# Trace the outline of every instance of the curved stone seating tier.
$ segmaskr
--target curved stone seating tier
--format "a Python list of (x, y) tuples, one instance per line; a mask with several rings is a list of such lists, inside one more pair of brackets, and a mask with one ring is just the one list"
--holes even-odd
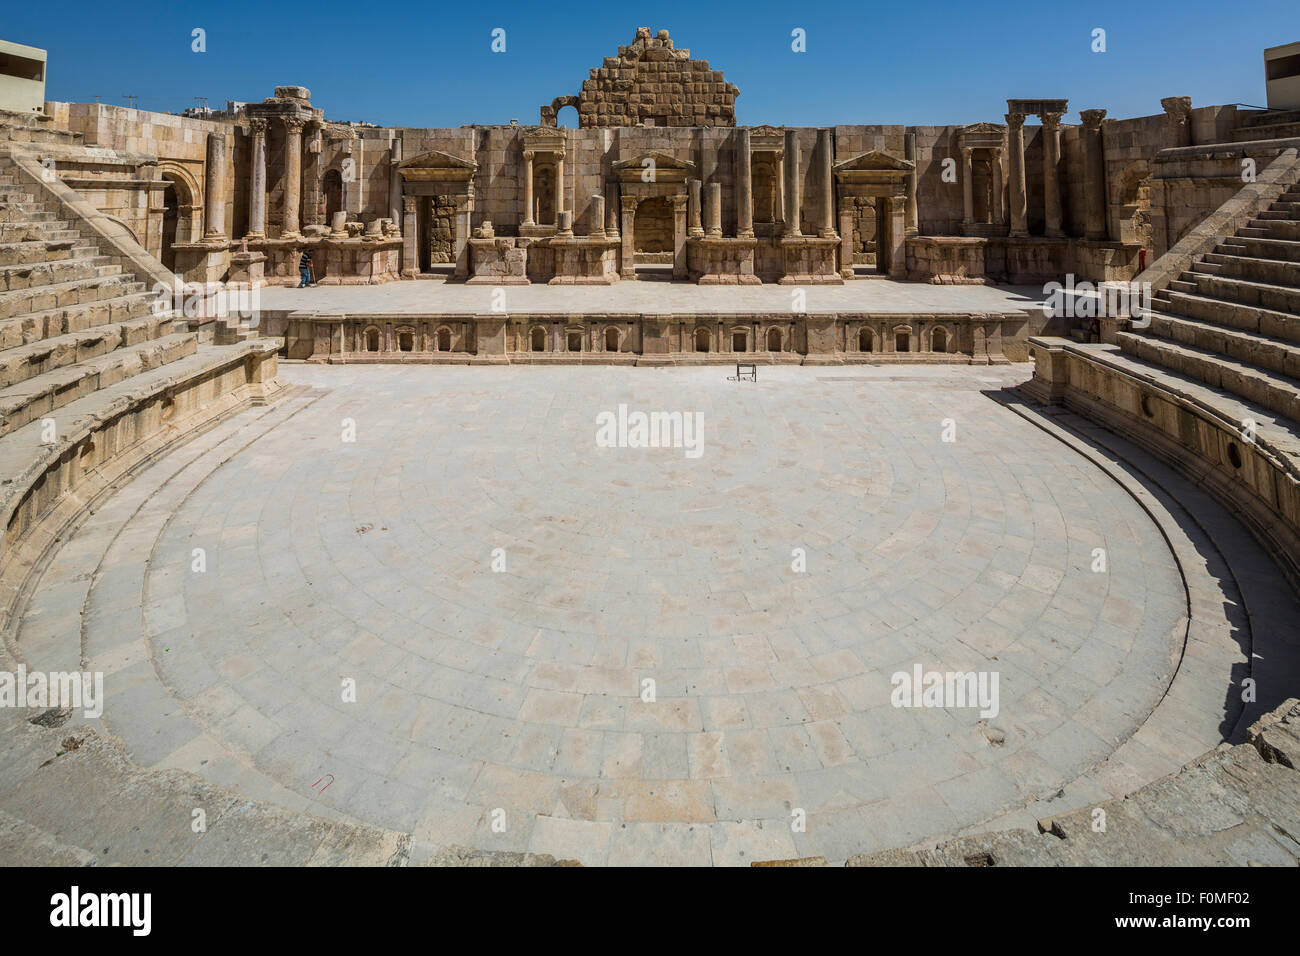
[(1286, 149), (1268, 168), (1137, 278), (1155, 285), (1149, 324), (1144, 327), (1122, 317), (1103, 330), (1103, 344), (1083, 345), (1056, 338), (1030, 338), (1036, 362), (1035, 378), (1024, 390), (1042, 401), (1061, 401), (1157, 452), (1215, 494), (1249, 526), (1279, 562), (1292, 583), (1300, 588), (1300, 184), (1300, 160), (1295, 149)]
[[(168, 274), (123, 228), (104, 217), (57, 177), (48, 183), (21, 142), (0, 143), (0, 477), (0, 514), (5, 524), (0, 566), (3, 595), (0, 620), (6, 619), (29, 573), (65, 527), (105, 489), (166, 448), (250, 402), (264, 402), (283, 387), (275, 377), (277, 341), (257, 338), (219, 347), (201, 347), (199, 333), (190, 331), (146, 289)], [(65, 153), (80, 147), (59, 141)]]

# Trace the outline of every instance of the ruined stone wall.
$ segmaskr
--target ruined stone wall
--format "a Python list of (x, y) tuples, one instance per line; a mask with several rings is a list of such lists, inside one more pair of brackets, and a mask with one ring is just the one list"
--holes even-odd
[[(690, 59), (689, 50), (674, 48), (667, 29), (651, 38), (649, 28), (639, 28), (633, 45), (619, 48), (618, 56), (606, 58), (602, 66), (591, 70), (577, 97), (580, 127), (626, 127), (651, 122), (656, 126), (684, 127), (697, 126), (736, 126), (735, 101), (739, 90), (725, 80), (721, 71), (710, 69), (707, 61)], [(554, 108), (549, 116), (553, 124)]]

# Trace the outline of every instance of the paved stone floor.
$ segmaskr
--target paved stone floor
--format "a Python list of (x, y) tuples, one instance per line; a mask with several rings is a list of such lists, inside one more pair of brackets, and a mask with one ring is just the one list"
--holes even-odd
[[(189, 770), (215, 784), (292, 809), (412, 834), (415, 853), (449, 845), (546, 853), (591, 863), (727, 864), (808, 855), (832, 860), (948, 836), (1055, 795), (1107, 757), (1142, 724), (1168, 688), (1187, 625), (1185, 588), (1170, 548), (1149, 515), (1103, 471), (987, 394), (1028, 377), (1029, 367), (762, 368), (758, 384), (728, 383), (725, 369), (284, 367), (281, 375), (304, 390), (269, 409), (252, 409), (149, 468), (105, 504), (64, 544), (29, 603), (16, 647), (29, 666), (104, 669), (108, 699), (102, 725), (142, 768)], [(984, 721), (975, 710), (891, 707), (891, 674), (926, 670), (997, 672), (1001, 712)], [(596, 415), (618, 409), (703, 413), (703, 451), (596, 447)], [(1222, 685), (1207, 688), (1205, 710), (1222, 712)], [(806, 551), (807, 572), (792, 571), (793, 549)], [(1093, 571), (1096, 548), (1106, 550), (1107, 571)], [(356, 702), (343, 701), (343, 681), (355, 681)], [(655, 701), (641, 699), (645, 679), (655, 681)]]
[[(627, 281), (608, 286), (557, 286), (539, 285), (504, 287), (506, 309), (516, 313), (575, 312), (652, 313), (781, 312), (790, 310), (795, 287), (767, 284), (755, 286), (710, 286), (652, 281)], [(805, 297), (805, 312), (937, 313), (1006, 312), (1030, 308), (1046, 299), (1041, 286), (938, 285), (867, 279), (836, 286), (797, 286)], [(273, 286), (261, 290), (261, 307), (270, 311), (293, 310), (376, 314), (381, 313), (494, 312), (494, 287), (450, 283), (439, 279), (387, 283), (379, 286), (319, 286), (303, 290)]]

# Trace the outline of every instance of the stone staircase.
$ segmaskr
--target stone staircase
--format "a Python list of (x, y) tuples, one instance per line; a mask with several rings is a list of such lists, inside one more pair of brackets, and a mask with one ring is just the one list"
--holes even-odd
[[(1113, 318), (1098, 344), (1053, 337), (1030, 338), (1036, 366), (1034, 379), (1020, 388), (1026, 396), (1043, 403), (1061, 403), (1143, 446), (1220, 500), (1262, 543), (1292, 585), (1300, 592), (1300, 150), (1285, 140), (1262, 152), (1273, 157), (1254, 180), (1188, 232), (1137, 279), (1153, 288), (1149, 326)], [(1239, 162), (1240, 146), (1223, 144), (1204, 148)]]
[(1260, 140), (1300, 137), (1300, 110), (1273, 110), (1245, 114), (1240, 124), (1229, 133), (1232, 142), (1246, 142)]
[(1300, 186), (1295, 186), (1220, 244), (1154, 296), (1150, 328), (1117, 333), (1116, 340), (1123, 353), (1220, 392), (1234, 416), (1272, 425), (1276, 437), (1300, 437), (1300, 286)]
[(68, 523), (75, 522), (96, 497), (127, 478), (135, 468), (242, 406), (264, 403), (284, 387), (275, 377), (277, 340), (251, 337), (238, 329), (219, 345), (208, 345), (153, 287), (168, 273), (122, 226), (106, 225), (98, 210), (56, 177), (48, 179), (35, 151), (53, 143), (75, 162), (82, 148), (71, 134), (27, 121), (6, 122), (0, 115), (0, 632), (7, 626), (31, 572)]
[(0, 437), (108, 385), (196, 353), (198, 343), (192, 334), (174, 331), (173, 312), (155, 309), (155, 298), (145, 285), (99, 254), (93, 242), (83, 239), (70, 221), (58, 221), (16, 177), (11, 160), (0, 158)]

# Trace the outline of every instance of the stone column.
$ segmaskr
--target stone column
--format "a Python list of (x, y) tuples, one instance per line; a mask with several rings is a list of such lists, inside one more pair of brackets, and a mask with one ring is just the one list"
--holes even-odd
[(963, 226), (970, 226), (974, 221), (973, 165), (972, 163), (973, 147), (963, 146), (960, 148), (961, 158), (961, 169), (960, 174), (963, 186), (963, 216), (962, 220)]
[(592, 207), (590, 235), (602, 238), (605, 236), (605, 201), (603, 195), (599, 193), (594, 193), (591, 198)]
[(688, 184), (689, 188), (689, 216), (688, 235), (695, 237), (702, 236), (704, 232), (702, 225), (701, 203), (702, 199), (702, 185), (700, 179), (691, 179)]
[(471, 207), (471, 197), (456, 197), (455, 204), (454, 252), (454, 266), (453, 275), (457, 278), (466, 278), (469, 272), (468, 249), (469, 227)]
[(622, 244), (622, 253), (621, 274), (623, 279), (635, 279), (634, 222), (637, 201), (635, 196), (621, 196), (622, 224), (621, 238)]
[(712, 183), (708, 185), (707, 198), (707, 235), (711, 238), (718, 238), (722, 237), (721, 212), (721, 186), (717, 183)]
[(990, 159), (990, 166), (992, 178), (992, 200), (990, 210), (990, 222), (994, 225), (1004, 224), (1003, 176), (1001, 149), (992, 152)]
[(1191, 98), (1184, 96), (1163, 98), (1160, 104), (1168, 116), (1169, 130), (1169, 145), (1175, 148), (1193, 145), (1193, 136), (1190, 116), (1191, 106)]
[(302, 143), (302, 132), (305, 124), (303, 118), (291, 116), (284, 119), (286, 136), (285, 141), (283, 208), (283, 225), (281, 231), (281, 237), (295, 237), (300, 235), (301, 151)]
[(736, 171), (737, 235), (741, 238), (754, 238), (753, 219), (752, 167), (751, 154), (751, 134), (749, 128), (741, 128), (737, 135)]
[(1107, 213), (1103, 143), (1101, 124), (1107, 112), (1103, 109), (1081, 110), (1085, 153), (1085, 165), (1086, 239), (1104, 242), (1107, 238)]
[(390, 182), (389, 203), (389, 216), (400, 230), (402, 222), (402, 178), (397, 168), (402, 159), (402, 141), (400, 136), (390, 141), (389, 152)]
[[(907, 174), (906, 183), (905, 211), (908, 235), (916, 235), (919, 229), (917, 202), (917, 176), (914, 164), (912, 171)], [(905, 159), (916, 164), (916, 133), (909, 132), (904, 135), (904, 149)]]
[(524, 216), (522, 224), (528, 226), (535, 225), (534, 216), (533, 175), (533, 161), (535, 153), (531, 150), (525, 150), (523, 154), (524, 160)]
[(839, 212), (840, 216), (840, 272), (842, 279), (854, 279), (853, 259), (855, 223), (855, 201), (850, 197), (841, 197)]
[(821, 238), (832, 238), (836, 237), (835, 216), (833, 162), (833, 143), (830, 129), (823, 129), (818, 131), (818, 148), (820, 156), (821, 186), (821, 217), (822, 223), (818, 233)]
[(789, 237), (798, 237), (802, 235), (800, 226), (801, 212), (800, 159), (800, 148), (796, 130), (787, 130), (785, 135), (784, 158), (785, 165), (784, 176), (784, 207), (785, 223), (784, 236)]
[(1010, 180), (1009, 189), (1010, 221), (1009, 236), (1014, 237), (1027, 237), (1027, 213), (1026, 182), (1024, 160), (1023, 129), (1024, 116), (1020, 114), (1006, 114), (1005, 118), (1008, 125), (1008, 151)]
[(249, 204), (249, 224), (246, 238), (264, 239), (266, 230), (266, 134), (268, 123), (265, 118), (255, 118), (250, 120), (250, 130), (252, 137), (251, 174)]
[(204, 240), (224, 240), (225, 224), (224, 183), (225, 177), (226, 142), (224, 133), (213, 132), (208, 134), (206, 145), (205, 194), (204, 200), (205, 226)]
[(565, 209), (564, 198), (565, 191), (564, 184), (564, 170), (565, 158), (562, 153), (557, 160), (556, 164), (555, 187), (555, 210), (558, 223), (558, 213)]
[(887, 207), (889, 218), (889, 254), (888, 275), (893, 279), (903, 280), (907, 274), (905, 247), (906, 228), (905, 219), (905, 196), (892, 196), (888, 198)]
[(685, 195), (680, 194), (672, 197), (672, 202), (674, 214), (674, 248), (673, 279), (678, 280), (684, 280), (688, 277), (686, 246), (687, 199)]
[(612, 239), (619, 239), (620, 235), (618, 219), (619, 202), (618, 197), (618, 188), (615, 182), (610, 182), (607, 187), (608, 191), (608, 199), (605, 205), (606, 213), (606, 224), (605, 229), (606, 237)]
[(413, 276), (419, 274), (418, 225), (418, 198), (413, 196), (404, 196), (402, 202), (403, 215), (402, 220), (403, 244), (403, 274)]
[(1062, 210), (1060, 188), (1060, 113), (1046, 113), (1041, 115), (1044, 144), (1044, 188), (1045, 210), (1045, 235), (1049, 237), (1062, 237), (1064, 234), (1062, 226)]

